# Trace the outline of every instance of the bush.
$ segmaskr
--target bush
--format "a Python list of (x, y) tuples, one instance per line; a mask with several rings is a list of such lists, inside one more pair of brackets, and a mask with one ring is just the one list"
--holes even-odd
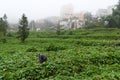
[(36, 48), (32, 47), (30, 48), (29, 48), (25, 51), (28, 52), (37, 52), (38, 50)]
[(69, 30), (68, 35), (73, 35), (74, 34), (71, 30), (70, 32)]
[(10, 33), (7, 33), (6, 36), (8, 37), (12, 37), (14, 36)]
[(66, 49), (62, 46), (58, 46), (51, 44), (47, 47), (46, 46), (46, 51), (54, 51), (63, 50)]
[(7, 51), (7, 53), (11, 54), (15, 54), (17, 52), (14, 50), (9, 50), (11, 51)]
[(1, 41), (3, 43), (7, 43), (7, 42), (6, 38), (2, 38)]

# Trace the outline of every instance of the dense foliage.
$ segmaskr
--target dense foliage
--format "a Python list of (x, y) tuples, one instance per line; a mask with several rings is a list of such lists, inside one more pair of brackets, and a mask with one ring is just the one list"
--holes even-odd
[(90, 29), (97, 28), (104, 28), (102, 27), (107, 28), (120, 28), (120, 0), (119, 0), (118, 4), (114, 6), (112, 10), (112, 14), (106, 16), (98, 17), (100, 18), (95, 18), (93, 17), (92, 19), (90, 13), (85, 14), (84, 18), (85, 16), (85, 23), (84, 28)]
[(1, 42), (6, 43), (6, 41), (5, 37), (7, 33), (8, 24), (7, 21), (7, 17), (5, 13), (4, 15), (1, 19), (0, 17), (0, 41), (3, 41)]
[(108, 21), (108, 25), (109, 27), (113, 27), (116, 28), (114, 27), (120, 28), (120, 0), (119, 0), (118, 4), (117, 4), (115, 9), (113, 9), (113, 11), (112, 15), (109, 16), (105, 19)]
[[(19, 43), (19, 41), (15, 38), (16, 34), (17, 33), (11, 33), (12, 36), (7, 37), (8, 41), (6, 44), (0, 43), (0, 80), (120, 80), (120, 55), (119, 57), (120, 51), (120, 34), (119, 29), (89, 29), (87, 30), (80, 30), (62, 31), (63, 35), (58, 35), (57, 36), (55, 32), (31, 32), (30, 35), (24, 44)], [(47, 56), (47, 61), (42, 63), (39, 62), (38, 54), (43, 54)], [(69, 33), (71, 33), (72, 32), (71, 36)]]

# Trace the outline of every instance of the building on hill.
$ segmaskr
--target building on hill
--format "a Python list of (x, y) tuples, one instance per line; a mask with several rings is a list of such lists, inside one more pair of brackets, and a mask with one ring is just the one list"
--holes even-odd
[(60, 21), (60, 25), (62, 28), (63, 29), (68, 30), (69, 29), (73, 29), (82, 28), (82, 26), (84, 23), (84, 21), (80, 20), (78, 19), (80, 18), (74, 17), (73, 17), (69, 19), (64, 19)]
[(116, 7), (114, 6), (108, 6), (107, 9), (98, 9), (97, 13), (96, 11), (96, 16), (100, 18), (106, 16), (113, 14), (112, 13), (112, 9)]
[(82, 12), (80, 13), (76, 13), (75, 12), (74, 17), (77, 17), (80, 21), (84, 21), (84, 13)]
[(72, 4), (67, 4), (69, 5), (65, 5), (61, 8), (61, 12), (60, 19), (59, 23), (62, 29), (68, 30), (69, 29), (73, 29), (82, 28), (82, 27), (84, 23), (84, 13), (82, 12), (78, 13), (74, 13), (74, 8)]
[(82, 13), (75, 13), (77, 14), (73, 14), (72, 17), (68, 18), (69, 17), (63, 18), (61, 18), (60, 23), (61, 27), (65, 29), (65, 30), (72, 29), (82, 28), (82, 27), (84, 23), (84, 14)]

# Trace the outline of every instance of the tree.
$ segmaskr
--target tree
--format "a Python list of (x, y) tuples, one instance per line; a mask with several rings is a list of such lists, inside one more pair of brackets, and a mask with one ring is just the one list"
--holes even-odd
[(91, 21), (92, 19), (92, 14), (90, 12), (86, 12), (84, 15), (85, 21)]
[(115, 27), (120, 28), (120, 0), (119, 0), (118, 4), (117, 4), (115, 9), (113, 9), (113, 11), (112, 15), (107, 17), (106, 19), (109, 23), (108, 24), (109, 27)]
[(31, 31), (35, 31), (36, 29), (36, 24), (34, 20), (32, 20), (29, 24), (29, 28)]
[(4, 15), (1, 19), (0, 17), (0, 38), (3, 43), (6, 43), (6, 38), (5, 38), (7, 31), (8, 26), (7, 17), (5, 13)]
[(88, 28), (93, 28), (98, 27), (97, 24), (98, 23), (97, 20), (93, 20), (92, 15), (90, 12), (86, 12), (84, 15), (85, 22), (85, 26), (84, 24), (85, 28), (90, 29)]
[(5, 13), (3, 17), (4, 18), (0, 18), (0, 31), (3, 36), (6, 36), (8, 26), (7, 17)]
[(4, 27), (3, 20), (4, 19), (0, 18), (0, 37), (1, 37), (5, 36), (3, 35), (4, 33)]
[(59, 35), (61, 34), (61, 27), (59, 23), (61, 22), (57, 21), (59, 22), (56, 24), (56, 34)]
[(27, 38), (29, 34), (28, 21), (26, 16), (24, 15), (26, 14), (23, 14), (21, 20), (19, 21), (19, 25), (18, 29), (19, 27), (18, 32), (18, 37), (16, 37), (20, 39), (23, 44), (26, 38)]
[(6, 36), (7, 31), (8, 27), (7, 16), (8, 15), (4, 14), (3, 18), (4, 30), (4, 36)]

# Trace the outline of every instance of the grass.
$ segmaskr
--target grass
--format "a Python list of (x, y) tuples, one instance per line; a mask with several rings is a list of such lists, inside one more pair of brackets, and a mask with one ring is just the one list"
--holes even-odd
[[(29, 37), (24, 44), (20, 43), (20, 41), (15, 38), (16, 33), (11, 33), (12, 37), (7, 37), (7, 43), (4, 43), (0, 42), (0, 80), (51, 80), (120, 80), (120, 55), (119, 57), (120, 51), (120, 38), (119, 29), (91, 29), (89, 30), (77, 30), (65, 31), (61, 32), (63, 33), (62, 35), (58, 35), (57, 36), (55, 32), (31, 32)], [(39, 54), (44, 54), (48, 57), (47, 61), (42, 64), (39, 63), (39, 60), (37, 56)]]

